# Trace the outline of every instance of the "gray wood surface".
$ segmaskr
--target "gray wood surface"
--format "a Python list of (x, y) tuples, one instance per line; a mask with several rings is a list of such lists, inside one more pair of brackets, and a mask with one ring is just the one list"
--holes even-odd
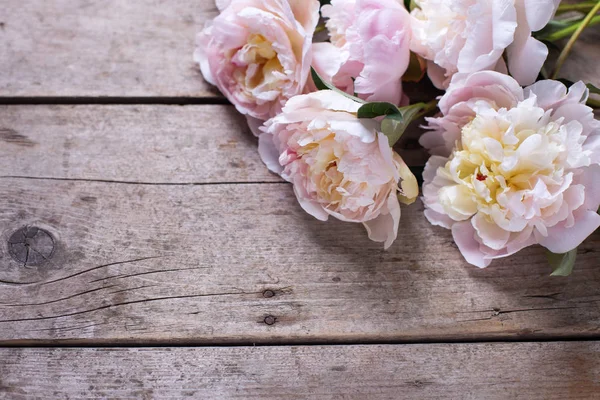
[[(4, 97), (31, 97), (94, 98), (110, 97), (123, 98), (141, 97), (222, 98), (218, 91), (204, 81), (192, 58), (196, 33), (211, 19), (218, 15), (214, 0), (116, 0), (94, 1), (68, 0), (23, 0), (3, 2), (0, 16), (0, 100)], [(587, 29), (563, 68), (561, 76), (574, 80), (580, 79), (600, 85), (596, 66), (600, 55), (597, 49), (599, 28), (595, 27)]]
[(213, 0), (115, 0), (93, 1), (71, 0), (10, 0), (2, 2), (0, 13), (0, 97), (217, 97), (221, 95), (204, 81), (192, 58), (196, 32), (202, 29), (206, 21), (218, 14)]
[(416, 345), (245, 347), (101, 349), (0, 349), (0, 398), (13, 400), (59, 398), (180, 399), (184, 398), (205, 399), (253, 398), (268, 399), (447, 399), (474, 400), (517, 399), (530, 400), (597, 399), (600, 392), (600, 344), (596, 342), (538, 343), (440, 344)]
[[(178, 343), (265, 343), (398, 340), (407, 341), (458, 339), (596, 337), (600, 323), (600, 270), (598, 266), (599, 233), (594, 234), (581, 246), (574, 275), (567, 278), (550, 277), (543, 249), (535, 246), (483, 270), (467, 265), (453, 243), (449, 231), (431, 226), (424, 218), (420, 201), (404, 209), (398, 240), (388, 252), (368, 239), (362, 227), (333, 220), (324, 224), (307, 215), (298, 205), (290, 185), (267, 173), (256, 154), (255, 142), (229, 107), (218, 106), (2, 106), (3, 143), (0, 147), (0, 228), (0, 343)], [(15, 233), (25, 226), (37, 228), (27, 240)], [(54, 249), (50, 252), (44, 230), (52, 237)], [(30, 260), (24, 244), (32, 240)], [(38, 254), (52, 255), (42, 263)]]

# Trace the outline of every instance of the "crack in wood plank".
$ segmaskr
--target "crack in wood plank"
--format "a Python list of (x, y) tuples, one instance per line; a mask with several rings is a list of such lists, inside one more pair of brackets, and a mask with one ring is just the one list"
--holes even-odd
[(13, 179), (36, 180), (56, 181), (77, 182), (88, 182), (99, 183), (118, 184), (137, 185), (160, 186), (208, 186), (231, 185), (244, 185), (267, 184), (285, 184), (289, 185), (290, 183), (286, 181), (259, 181), (237, 182), (233, 181), (227, 182), (155, 182), (133, 181), (114, 180), (102, 179), (71, 178), (55, 177), (40, 177), (13, 175), (2, 175), (0, 179)]
[(194, 298), (239, 295), (259, 294), (263, 292), (224, 292), (220, 293), (212, 293), (191, 295), (171, 296), (129, 301), (102, 306), (92, 309), (74, 312), (65, 314), (43, 317), (23, 318), (0, 320), (0, 323), (20, 322), (27, 321), (47, 320), (73, 316), (104, 310), (104, 309), (115, 308), (127, 305), (168, 300)]

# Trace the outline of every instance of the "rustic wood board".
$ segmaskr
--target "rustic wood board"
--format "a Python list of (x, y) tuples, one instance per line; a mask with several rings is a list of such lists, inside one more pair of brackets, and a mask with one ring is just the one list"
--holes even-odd
[(597, 399), (600, 392), (600, 346), (598, 342), (550, 342), (543, 343), (445, 344), (356, 346), (222, 347), (186, 348), (0, 349), (0, 398), (14, 399), (79, 398), (163, 399), (197, 398), (202, 399), (248, 398), (277, 399), (455, 399), (467, 400), (522, 399), (530, 400)]
[[(49, 343), (254, 343), (457, 340), (597, 337), (600, 326), (600, 271), (598, 264), (600, 233), (593, 234), (580, 248), (576, 271), (570, 278), (550, 277), (543, 249), (534, 246), (483, 271), (466, 264), (453, 243), (449, 231), (432, 226), (424, 219), (421, 202), (404, 208), (398, 242), (388, 251), (369, 241), (362, 226), (333, 221), (323, 224), (300, 210), (290, 185), (267, 173), (256, 155), (255, 142), (237, 123), (230, 108), (219, 106), (4, 106), (0, 111), (4, 125), (0, 159), (0, 234), (0, 344)], [(8, 252), (11, 235), (26, 225), (46, 229), (54, 238), (54, 253), (47, 263), (36, 267), (16, 261)], [(225, 127), (216, 130), (213, 119)]]
[[(269, 172), (260, 160), (257, 150), (257, 141), (249, 131), (244, 117), (238, 114), (232, 106), (220, 105), (184, 106), (170, 105), (93, 105), (59, 106), (53, 105), (19, 106), (0, 106), (0, 175), (20, 176), (161, 183), (280, 182), (281, 178)], [(423, 149), (415, 147), (415, 137), (408, 135), (403, 143), (407, 148), (398, 150), (410, 166), (421, 166), (425, 164), (427, 157)], [(413, 134), (419, 134), (414, 126)]]
[(68, 0), (25, 0), (3, 2), (0, 19), (0, 97), (194, 97), (211, 98), (220, 97), (217, 91), (204, 81), (192, 58), (196, 32), (202, 29), (206, 21), (218, 15), (214, 0), (116, 0), (94, 1)]
[[(194, 98), (223, 99), (217, 90), (204, 81), (192, 58), (196, 33), (218, 13), (213, 0), (172, 0), (167, 3), (160, 0), (106, 0), (101, 2), (74, 0), (23, 0), (3, 3), (0, 22), (0, 98), (69, 98), (83, 101), (107, 97), (118, 98)], [(597, 46), (600, 27), (587, 28), (564, 67), (562, 76), (576, 80), (580, 79), (600, 85), (597, 67), (600, 55)]]

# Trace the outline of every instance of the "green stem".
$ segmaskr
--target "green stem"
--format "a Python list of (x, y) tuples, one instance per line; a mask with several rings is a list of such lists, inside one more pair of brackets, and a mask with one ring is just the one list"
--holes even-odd
[[(581, 23), (576, 23), (563, 29), (555, 32), (543, 40), (546, 40), (552, 42), (562, 39), (569, 36), (578, 29)], [(587, 26), (592, 26), (600, 23), (600, 15), (593, 17)]]
[(596, 3), (594, 1), (590, 2), (585, 2), (573, 4), (560, 4), (557, 10), (557, 13), (560, 13), (572, 11), (580, 11), (587, 12), (593, 8), (595, 4)]
[(593, 99), (589, 97), (586, 104), (591, 107), (595, 109), (600, 109), (600, 100)]
[(555, 79), (557, 76), (562, 66), (569, 54), (574, 44), (582, 32), (588, 25), (591, 21), (595, 15), (600, 9), (600, 0), (599, 0), (589, 13), (586, 16), (577, 29), (573, 34), (569, 40), (565, 47), (561, 52), (557, 61), (554, 71), (551, 76), (551, 79)]
[(415, 115), (413, 119), (413, 121), (418, 119), (428, 114), (436, 108), (438, 104), (438, 99), (434, 99), (427, 103), (426, 103), (422, 110), (422, 111)]

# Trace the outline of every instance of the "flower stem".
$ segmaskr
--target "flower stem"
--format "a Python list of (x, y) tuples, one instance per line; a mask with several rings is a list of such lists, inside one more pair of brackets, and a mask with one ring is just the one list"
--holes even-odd
[[(543, 39), (552, 42), (562, 39), (570, 35), (578, 29), (581, 23), (582, 22), (578, 22), (563, 29), (555, 32)], [(592, 26), (600, 23), (600, 15), (594, 16), (588, 24), (588, 26)]]
[(434, 99), (427, 103), (426, 103), (422, 110), (422, 111), (415, 115), (413, 119), (413, 121), (418, 119), (428, 114), (436, 108), (438, 104), (438, 99)]
[[(593, 99), (589, 97), (586, 104), (590, 107), (594, 108), (595, 109), (600, 109), (600, 100)], [(600, 212), (600, 209), (599, 210)]]
[(557, 10), (557, 13), (560, 13), (572, 11), (580, 11), (587, 12), (593, 8), (596, 2), (592, 1), (587, 1), (589, 2), (585, 2), (573, 4), (560, 4)]
[(555, 79), (557, 77), (560, 70), (562, 66), (569, 54), (574, 44), (579, 37), (582, 32), (588, 25), (591, 21), (595, 15), (600, 9), (600, 0), (599, 0), (589, 13), (586, 16), (571, 37), (565, 47), (561, 52), (557, 61), (554, 71), (551, 76), (551, 79)]

